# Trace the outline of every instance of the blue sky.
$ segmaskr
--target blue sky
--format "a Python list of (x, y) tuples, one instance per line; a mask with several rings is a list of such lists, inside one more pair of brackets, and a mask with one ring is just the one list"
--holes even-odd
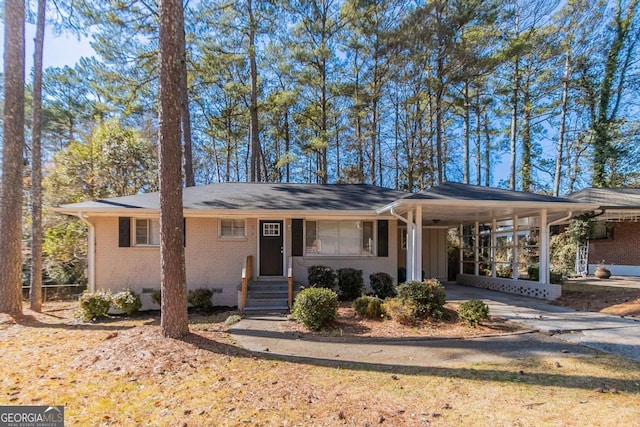
[[(45, 68), (50, 67), (61, 67), (67, 65), (72, 66), (82, 57), (89, 57), (94, 55), (94, 51), (90, 46), (88, 39), (79, 40), (74, 36), (66, 34), (62, 34), (56, 35), (51, 28), (47, 28), (45, 32), (44, 56), (43, 63)], [(25, 28), (25, 40), (27, 81), (33, 65), (33, 58), (35, 31), (35, 25), (31, 24), (27, 24)], [(0, 69), (4, 69), (4, 23), (0, 23), (0, 45), (3, 52), (0, 62)]]

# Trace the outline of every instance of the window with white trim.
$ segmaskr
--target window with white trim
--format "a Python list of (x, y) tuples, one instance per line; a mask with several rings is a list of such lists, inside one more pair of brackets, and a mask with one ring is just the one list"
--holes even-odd
[(375, 255), (375, 250), (374, 221), (347, 220), (314, 220), (306, 221), (305, 236), (306, 255), (337, 255), (360, 256), (371, 256)]
[(149, 218), (137, 218), (135, 221), (135, 246), (159, 246), (160, 242), (160, 230), (159, 219)]
[(242, 238), (246, 237), (245, 227), (245, 220), (231, 219), (221, 219), (220, 222), (219, 236), (225, 238)]

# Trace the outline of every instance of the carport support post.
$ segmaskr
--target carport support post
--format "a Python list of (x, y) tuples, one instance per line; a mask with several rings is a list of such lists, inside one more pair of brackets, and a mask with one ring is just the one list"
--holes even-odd
[(414, 264), (414, 280), (422, 281), (422, 236), (423, 232), (422, 227), (422, 206), (417, 206), (415, 216), (415, 232), (414, 255), (415, 259)]
[(496, 254), (497, 252), (497, 220), (494, 218), (492, 222), (491, 237), (491, 253), (490, 257), (491, 263), (491, 270), (492, 272), (491, 277), (495, 278), (497, 275)]
[(479, 226), (479, 222), (477, 221), (475, 222), (474, 231), (474, 275), (478, 276), (479, 274), (479, 259), (480, 261), (479, 252), (479, 243), (480, 239)]
[(519, 246), (518, 225), (519, 219), (518, 215), (513, 215), (513, 232), (512, 253), (513, 257), (512, 262), (512, 276), (513, 280), (518, 280), (519, 254)]
[(413, 274), (414, 270), (413, 260), (415, 259), (414, 250), (415, 250), (414, 243), (414, 232), (413, 213), (412, 209), (407, 212), (407, 242), (406, 265), (406, 280), (410, 281), (414, 280)]
[(549, 246), (549, 231), (547, 214), (547, 210), (543, 209), (540, 213), (540, 236), (539, 251), (540, 249), (539, 258), (539, 283), (544, 284), (549, 284), (549, 257), (550, 253)]

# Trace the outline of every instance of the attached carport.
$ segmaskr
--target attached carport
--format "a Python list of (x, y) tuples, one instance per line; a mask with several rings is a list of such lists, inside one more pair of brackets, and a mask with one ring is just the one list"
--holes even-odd
[[(460, 258), (457, 282), (464, 285), (491, 289), (545, 299), (554, 299), (560, 296), (560, 287), (549, 282), (549, 230), (551, 226), (567, 220), (573, 216), (598, 207), (592, 204), (544, 195), (457, 183), (445, 183), (436, 187), (405, 197), (378, 210), (378, 214), (389, 213), (406, 226), (406, 266), (407, 280), (422, 280), (424, 259), (423, 252), (423, 233), (428, 229), (458, 229), (460, 240)], [(447, 245), (438, 248), (446, 258)]]

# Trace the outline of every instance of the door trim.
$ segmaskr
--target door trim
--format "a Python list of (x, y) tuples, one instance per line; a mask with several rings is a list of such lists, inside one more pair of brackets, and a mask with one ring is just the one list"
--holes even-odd
[[(259, 217), (256, 224), (257, 230), (256, 236), (257, 240), (257, 277), (280, 278), (284, 278), (286, 274), (287, 269), (286, 260), (287, 262), (288, 245), (287, 245), (290, 232), (290, 225), (287, 219), (283, 218), (277, 218), (269, 217), (265, 218)], [(261, 244), (262, 230), (261, 223), (262, 221), (271, 222), (282, 221), (282, 226), (281, 233), (283, 241), (282, 266), (283, 276), (262, 276), (261, 265)]]

